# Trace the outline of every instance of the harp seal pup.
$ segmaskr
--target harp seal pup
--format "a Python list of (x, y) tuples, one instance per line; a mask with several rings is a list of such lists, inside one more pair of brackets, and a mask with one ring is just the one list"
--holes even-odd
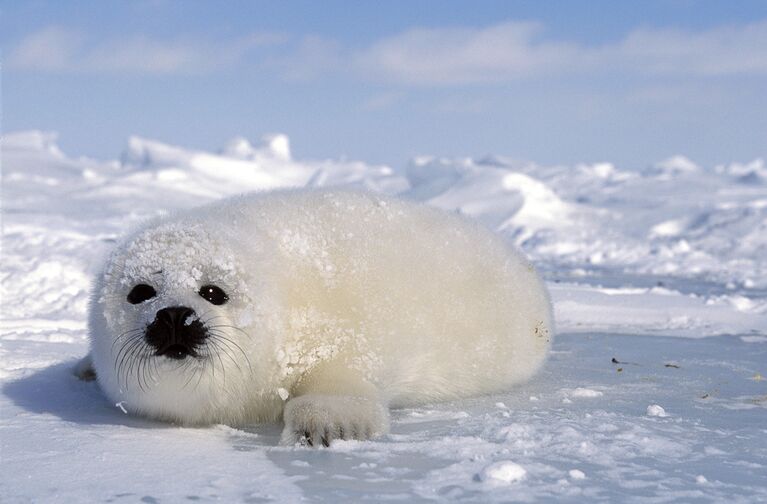
[(463, 217), (417, 204), (363, 192), (294, 190), (241, 196), (158, 219), (128, 236), (112, 254), (94, 285), (89, 317), (91, 351), (75, 370), (82, 379), (95, 378), (107, 396), (125, 412), (188, 425), (219, 423), (233, 425), (284, 420), (282, 442), (327, 446), (335, 439), (365, 439), (388, 433), (388, 407), (401, 407), (505, 390), (533, 375), (544, 362), (553, 334), (552, 307), (544, 284), (529, 261), (491, 232)]

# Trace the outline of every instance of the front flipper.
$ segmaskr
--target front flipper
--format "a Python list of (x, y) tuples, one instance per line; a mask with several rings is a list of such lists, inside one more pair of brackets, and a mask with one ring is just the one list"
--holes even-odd
[(387, 407), (371, 397), (316, 394), (308, 394), (292, 399), (286, 404), (284, 412), (285, 427), (282, 434), (281, 443), (286, 444), (304, 443), (316, 447), (323, 446), (328, 447), (334, 439), (353, 439), (364, 440), (373, 438), (388, 432), (389, 418)]
[(317, 447), (330, 445), (334, 439), (351, 439), (364, 440), (387, 434), (389, 426), (389, 414), (387, 406), (380, 398), (377, 388), (362, 377), (359, 373), (340, 363), (327, 362), (318, 366), (302, 378), (292, 391), (293, 398), (286, 403), (283, 414), (285, 426), (281, 441), (284, 444), (302, 443)]
[(81, 380), (86, 381), (91, 381), (96, 380), (96, 373), (93, 364), (91, 354), (89, 353), (77, 363), (73, 369), (73, 374)]

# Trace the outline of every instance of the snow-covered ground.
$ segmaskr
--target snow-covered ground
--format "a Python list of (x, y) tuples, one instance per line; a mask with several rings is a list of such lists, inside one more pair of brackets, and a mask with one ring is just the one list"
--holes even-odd
[[(0, 497), (3, 502), (188, 502), (212, 500), (254, 502), (429, 500), (480, 502), (553, 499), (576, 501), (767, 501), (767, 262), (767, 166), (763, 160), (703, 168), (682, 157), (670, 158), (641, 172), (623, 171), (613, 165), (543, 166), (500, 158), (470, 159), (416, 158), (402, 171), (361, 162), (293, 160), (287, 137), (274, 134), (257, 147), (235, 138), (218, 153), (195, 151), (132, 137), (119, 160), (106, 162), (67, 156), (57, 147), (55, 135), (33, 131), (5, 134), (2, 145), (2, 332), (0, 342)], [(559, 333), (546, 369), (530, 383), (504, 394), (394, 411), (391, 435), (372, 442), (338, 442), (326, 450), (278, 447), (279, 426), (181, 428), (130, 417), (104, 399), (95, 384), (79, 382), (70, 374), (74, 360), (87, 352), (85, 320), (89, 282), (117, 237), (145, 218), (249, 190), (328, 185), (359, 186), (471, 215), (523, 248), (545, 273), (555, 304)]]

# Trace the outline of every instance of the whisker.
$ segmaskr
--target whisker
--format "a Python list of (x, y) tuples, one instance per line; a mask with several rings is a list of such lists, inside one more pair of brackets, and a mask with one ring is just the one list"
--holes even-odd
[(140, 362), (140, 357), (143, 350), (143, 342), (138, 341), (133, 347), (128, 355), (129, 355), (128, 359), (130, 362), (126, 371), (126, 388), (128, 384), (128, 379), (133, 373), (134, 367), (136, 370), (136, 376), (138, 380), (138, 369)]
[(143, 348), (142, 348), (139, 353), (137, 361), (136, 372), (136, 378), (140, 388), (142, 392), (146, 392), (148, 385), (145, 389), (143, 381), (144, 376), (143, 375), (143, 370), (146, 363), (146, 355)]
[(212, 334), (211, 337), (212, 342), (215, 342), (216, 346), (232, 361), (242, 374), (242, 369), (237, 361), (232, 354), (233, 349), (232, 345), (240, 351), (245, 359), (252, 373), (249, 360), (243, 351), (235, 344), (230, 341), (226, 338), (220, 335)]
[(199, 374), (198, 379), (193, 390), (194, 391), (196, 391), (202, 379), (205, 369), (207, 365), (208, 359), (206, 359), (202, 361), (202, 369), (199, 371), (198, 376)]
[[(182, 390), (186, 388), (189, 384), (194, 376), (196, 371), (196, 369), (191, 373), (190, 373), (188, 378), (184, 385), (182, 386)], [(183, 367), (188, 368), (190, 363), (185, 359)], [(186, 369), (183, 371), (186, 372)]]
[[(211, 362), (211, 373), (213, 378), (215, 378), (215, 362)], [(210, 359), (211, 352), (209, 351), (206, 353), (209, 355), (204, 356), (203, 361), (206, 361)], [(205, 344), (207, 349), (208, 346), (209, 342)], [(222, 372), (223, 370), (223, 365), (222, 367)], [(218, 355), (217, 352), (216, 355)]]
[(142, 377), (144, 382), (148, 390), (154, 384), (149, 381), (150, 376), (149, 374), (149, 364), (151, 360), (151, 356), (145, 352), (142, 356), (143, 365), (142, 366)]
[(137, 381), (142, 392), (146, 391), (142, 378), (143, 378), (143, 374), (142, 370), (146, 360), (143, 348), (138, 352), (137, 363), (135, 369), (136, 381)]
[(216, 338), (231, 349), (231, 345), (238, 350), (243, 356), (245, 360), (248, 365), (249, 370), (252, 372), (252, 366), (250, 361), (246, 353), (241, 346), (226, 336), (222, 331), (216, 330), (210, 330), (211, 336)]
[[(222, 379), (223, 383), (227, 382), (226, 381), (226, 369), (223, 363), (221, 356), (222, 351), (215, 340), (209, 339), (208, 345), (214, 346), (212, 347), (216, 349), (215, 355), (218, 359), (221, 365)], [(215, 377), (215, 362), (212, 366), (213, 374)]]
[(150, 359), (151, 364), (150, 375), (150, 379), (152, 380), (153, 384), (156, 384), (159, 380), (159, 370), (157, 366), (157, 361), (159, 360), (155, 358), (151, 358), (153, 359)]
[(207, 327), (210, 329), (214, 329), (227, 328), (237, 330), (249, 339), (251, 339), (249, 334), (242, 329), (232, 325), (219, 324), (211, 326)]
[[(249, 370), (252, 373), (252, 364), (246, 352), (231, 336), (231, 331), (237, 331), (250, 340), (250, 335), (241, 328), (225, 323), (215, 324), (221, 319), (229, 319), (224, 315), (215, 315), (215, 309), (208, 309), (197, 318), (207, 330), (209, 337), (196, 357), (180, 360), (173, 370), (188, 375), (181, 389), (186, 389), (197, 376), (194, 387), (195, 391), (200, 386), (204, 375), (209, 372), (214, 378), (217, 372), (221, 375), (222, 382), (226, 383), (227, 366), (223, 359), (228, 359), (241, 375), (245, 368), (241, 365), (243, 358)], [(123, 327), (111, 345), (111, 351), (114, 356), (115, 373), (121, 386), (128, 388), (137, 384), (141, 391), (146, 392), (156, 386), (160, 378), (161, 372), (159, 359), (155, 357), (152, 347), (146, 342), (144, 336), (147, 327)], [(238, 358), (238, 354), (242, 355), (242, 359)]]
[[(120, 360), (117, 369), (118, 382), (122, 374), (125, 364), (131, 361), (135, 349), (141, 346), (141, 340), (137, 338), (130, 338), (123, 346), (117, 356)], [(124, 383), (127, 388), (128, 383), (128, 376), (126, 372)], [(120, 353), (123, 356), (120, 358)]]
[(122, 340), (129, 336), (129, 340), (136, 336), (132, 333), (140, 333), (145, 329), (139, 328), (135, 328), (123, 332), (118, 335), (113, 342), (111, 346), (111, 350), (114, 350), (115, 345)]

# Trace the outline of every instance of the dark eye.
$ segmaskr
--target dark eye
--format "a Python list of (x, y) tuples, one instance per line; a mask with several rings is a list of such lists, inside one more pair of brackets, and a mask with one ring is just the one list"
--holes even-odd
[(132, 304), (138, 304), (143, 302), (156, 296), (156, 291), (152, 286), (145, 284), (139, 284), (134, 286), (127, 296), (127, 301)]
[(229, 298), (225, 292), (220, 288), (214, 285), (206, 285), (201, 287), (199, 291), (199, 295), (211, 303), (215, 305), (221, 305), (227, 302)]

